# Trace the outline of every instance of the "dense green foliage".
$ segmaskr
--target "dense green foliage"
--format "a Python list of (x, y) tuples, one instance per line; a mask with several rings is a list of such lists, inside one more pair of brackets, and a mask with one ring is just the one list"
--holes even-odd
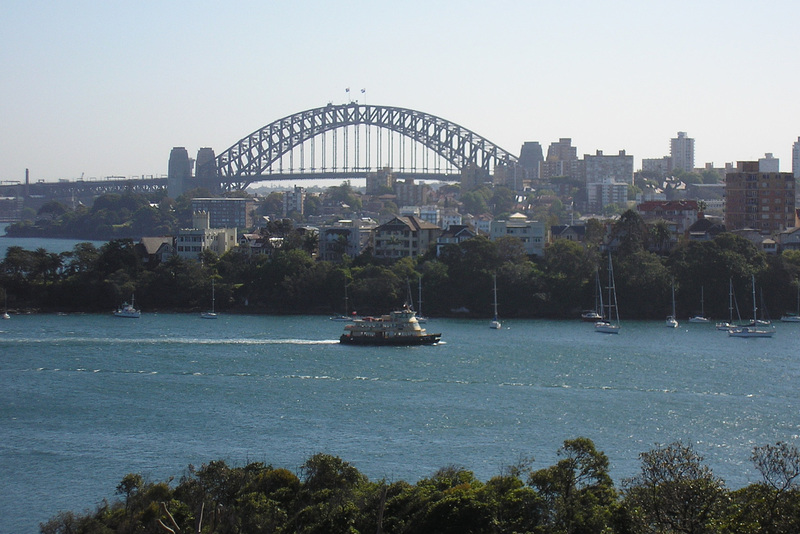
[[(311, 254), (316, 245), (312, 235), (301, 236), (276, 222), (272, 232), (285, 236), (284, 246), (269, 255), (250, 255), (246, 249), (235, 249), (220, 257), (208, 251), (199, 262), (175, 257), (163, 262), (144, 263), (132, 239), (112, 240), (98, 249), (86, 242), (75, 247), (73, 251), (60, 254), (10, 247), (0, 266), (0, 291), (7, 291), (9, 308), (51, 311), (99, 311), (112, 309), (135, 292), (137, 304), (146, 311), (191, 311), (206, 308), (210, 302), (212, 277), (215, 283), (218, 310), (226, 312), (279, 313), (344, 313), (346, 285), (349, 311), (377, 315), (417, 297), (417, 281), (422, 278), (424, 314), (434, 316), (489, 316), (492, 309), (492, 276), (496, 273), (501, 317), (575, 318), (581, 310), (594, 307), (595, 271), (606, 281), (607, 262), (601, 249), (602, 227), (589, 221), (586, 244), (563, 240), (548, 245), (543, 258), (528, 258), (519, 241), (509, 236), (492, 242), (483, 237), (445, 246), (438, 258), (432, 250), (421, 256), (389, 262), (373, 258), (369, 253), (338, 263), (316, 261)], [(775, 316), (795, 308), (800, 268), (800, 251), (787, 251), (777, 257), (764, 254), (748, 241), (732, 234), (721, 234), (711, 241), (681, 243), (666, 255), (649, 251), (663, 239), (657, 227), (646, 227), (635, 212), (627, 212), (619, 219), (611, 234), (617, 293), (622, 319), (663, 318), (671, 309), (671, 284), (676, 286), (678, 315), (684, 317), (699, 312), (701, 290), (706, 314), (721, 319), (729, 316), (729, 281), (733, 282), (742, 316), (749, 319), (752, 313), (751, 275), (758, 289), (757, 306), (763, 312), (771, 309)]]
[(800, 469), (800, 455), (796, 447), (783, 442), (754, 448), (751, 459), (762, 480), (739, 490), (729, 490), (690, 446), (675, 443), (641, 454), (641, 472), (617, 488), (609, 475), (609, 460), (587, 437), (564, 441), (556, 465), (533, 470), (532, 459), (504, 469), (485, 483), (461, 466), (447, 466), (414, 484), (402, 481), (371, 481), (349, 463), (329, 454), (315, 454), (300, 467), (298, 473), (257, 462), (235, 468), (222, 461), (213, 461), (197, 469), (192, 465), (178, 483), (145, 481), (140, 474), (127, 474), (116, 488), (117, 499), (82, 515), (62, 511), (40, 527), (43, 534), (194, 532), (210, 534), (309, 533), (331, 534), (340, 533), (458, 533), (618, 534), (671, 533), (704, 534), (791, 533), (800, 531), (800, 494), (796, 482)]
[(80, 204), (71, 210), (55, 200), (47, 202), (36, 213), (35, 221), (25, 220), (8, 225), (6, 235), (13, 237), (38, 237), (77, 238), (91, 240), (108, 240), (122, 238), (133, 238), (144, 236), (174, 235), (178, 228), (189, 227), (191, 220), (191, 201), (194, 196), (212, 196), (206, 191), (198, 189), (189, 192), (174, 200), (166, 197), (164, 192), (147, 195), (130, 192), (122, 194), (111, 193), (98, 196), (90, 208)]

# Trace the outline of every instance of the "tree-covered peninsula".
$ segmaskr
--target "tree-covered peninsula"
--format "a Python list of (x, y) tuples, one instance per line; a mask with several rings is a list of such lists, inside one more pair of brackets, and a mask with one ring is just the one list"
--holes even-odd
[(150, 533), (251, 534), (313, 533), (444, 534), (524, 534), (634, 534), (657, 533), (716, 534), (791, 533), (800, 532), (800, 491), (796, 483), (800, 472), (800, 451), (785, 442), (755, 447), (750, 459), (761, 480), (743, 488), (729, 489), (690, 446), (677, 442), (640, 454), (640, 473), (616, 486), (609, 473), (609, 458), (586, 437), (564, 441), (555, 464), (537, 469), (533, 458), (503, 469), (486, 482), (477, 479), (469, 469), (451, 464), (414, 484), (404, 481), (370, 480), (349, 463), (329, 454), (315, 454), (296, 471), (255, 462), (238, 468), (217, 460), (188, 470), (178, 481), (152, 482), (137, 474), (127, 474), (116, 488), (117, 499), (106, 500), (93, 511), (80, 514), (62, 511), (40, 526), (41, 534)]

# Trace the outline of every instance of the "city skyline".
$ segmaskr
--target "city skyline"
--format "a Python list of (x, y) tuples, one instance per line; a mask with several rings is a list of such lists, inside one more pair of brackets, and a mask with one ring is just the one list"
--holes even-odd
[(800, 104), (793, 91), (800, 76), (793, 67), (798, 38), (794, 28), (800, 5), (786, 0), (757, 4), (742, 1), (693, 3), (681, 1), (660, 5), (627, 1), (605, 2), (520, 3), (501, 0), (491, 6), (475, 2), (405, 3), (400, 7), (362, 2), (269, 4), (242, 2), (220, 5), (212, 2), (52, 4), (38, 1), (6, 4), (0, 27), (0, 58), (7, 74), (0, 83), (0, 180), (22, 180), (28, 168), (32, 180), (107, 176), (166, 175), (171, 147), (185, 146), (193, 158), (200, 147), (211, 147), (219, 153), (258, 128), (298, 111), (349, 100), (415, 109), (447, 119), (475, 132), (517, 156), (524, 141), (538, 141), (544, 148), (561, 138), (571, 137), (579, 155), (627, 151), (640, 169), (642, 159), (669, 156), (671, 139), (682, 131), (695, 140), (695, 166), (752, 161), (771, 153), (781, 161), (781, 171), (791, 172), (792, 145), (800, 135)]

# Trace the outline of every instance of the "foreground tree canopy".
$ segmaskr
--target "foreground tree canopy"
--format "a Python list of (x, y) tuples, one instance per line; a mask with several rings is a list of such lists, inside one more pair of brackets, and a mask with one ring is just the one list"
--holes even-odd
[[(341, 262), (316, 261), (312, 255), (316, 241), (277, 221), (264, 231), (283, 239), (283, 246), (268, 255), (250, 255), (246, 249), (234, 249), (221, 257), (206, 251), (198, 261), (174, 257), (162, 262), (144, 262), (133, 239), (115, 239), (98, 248), (89, 243), (78, 244), (73, 251), (60, 254), (10, 247), (0, 266), (0, 293), (7, 292), (9, 308), (93, 312), (112, 309), (135, 293), (137, 304), (145, 311), (196, 311), (209, 306), (212, 280), (215, 284), (217, 307), (221, 312), (330, 314), (357, 311), (362, 314), (381, 314), (418, 297), (417, 288), (421, 280), (425, 315), (486, 317), (492, 313), (492, 278), (496, 275), (500, 316), (507, 317), (573, 318), (595, 305), (596, 279), (607, 280), (607, 259), (601, 243), (605, 231), (598, 221), (588, 221), (586, 243), (558, 240), (546, 247), (544, 258), (527, 257), (520, 241), (510, 236), (492, 242), (483, 236), (443, 247), (438, 256), (433, 248), (415, 258), (379, 260), (368, 251), (354, 259), (344, 256)], [(625, 212), (610, 235), (620, 314), (624, 320), (662, 318), (671, 311), (671, 287), (675, 286), (678, 316), (685, 317), (702, 312), (715, 318), (751, 318), (753, 306), (751, 280), (756, 280), (758, 310), (775, 318), (787, 311), (797, 312), (800, 287), (800, 251), (787, 251), (780, 255), (766, 255), (745, 239), (726, 232), (709, 241), (681, 243), (665, 255), (649, 251), (664, 241), (656, 229), (647, 229), (636, 212)], [(731, 282), (734, 289), (734, 308), (729, 307)]]
[(751, 459), (762, 480), (739, 490), (729, 490), (690, 446), (676, 442), (641, 454), (641, 472), (617, 489), (608, 473), (609, 459), (587, 437), (564, 441), (556, 465), (533, 470), (533, 460), (522, 460), (484, 483), (463, 467), (447, 466), (414, 484), (403, 482), (371, 481), (349, 463), (329, 454), (314, 454), (296, 472), (259, 463), (234, 468), (223, 461), (214, 461), (197, 468), (190, 466), (178, 483), (145, 481), (139, 474), (127, 474), (116, 488), (117, 500), (103, 502), (95, 511), (81, 515), (62, 511), (40, 527), (41, 534), (140, 533), (333, 533), (488, 533), (592, 534), (687, 533), (800, 533), (800, 494), (796, 482), (800, 469), (800, 454), (795, 446), (782, 442), (754, 448)]

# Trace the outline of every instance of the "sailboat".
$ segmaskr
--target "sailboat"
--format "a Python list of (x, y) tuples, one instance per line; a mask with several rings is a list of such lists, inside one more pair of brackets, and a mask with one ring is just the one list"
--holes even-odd
[(212, 306), (210, 311), (206, 311), (201, 313), (201, 318), (208, 319), (217, 319), (218, 315), (215, 311), (215, 291), (214, 280), (212, 277)]
[(428, 320), (428, 318), (422, 315), (422, 294), (421, 275), (418, 279), (418, 295), (417, 314), (416, 318), (418, 323), (426, 323)]
[(345, 313), (341, 315), (330, 317), (330, 320), (338, 321), (349, 322), (355, 321), (358, 317), (355, 311), (350, 315), (348, 315), (348, 304), (347, 281), (345, 281), (344, 291)]
[(2, 314), (1, 316), (0, 314), (0, 319), (7, 320), (5, 319), (10, 319), (10, 315), (8, 314), (7, 303), (7, 294), (4, 290), (4, 310)]
[(800, 323), (800, 281), (795, 281), (797, 288), (797, 309), (796, 313), (786, 313), (781, 317), (781, 321), (784, 322)]
[(701, 286), (701, 314), (690, 317), (689, 322), (692, 323), (709, 323), (710, 319), (704, 315), (704, 288), (705, 287)]
[(498, 318), (497, 292), (496, 275), (493, 275), (493, 292), (494, 300), (493, 298), (494, 314), (493, 319), (490, 323), (489, 327), (492, 329), (500, 329), (502, 325)]
[(674, 281), (673, 279), (672, 286), (672, 314), (667, 317), (665, 324), (666, 327), (672, 328), (676, 328), (680, 325), (676, 319), (675, 300)]
[(721, 322), (716, 324), (716, 330), (728, 331), (736, 326), (733, 322), (733, 317), (732, 315), (734, 307), (733, 304), (733, 292), (732, 277), (729, 281), (729, 322)]
[(610, 249), (608, 255), (608, 296), (607, 315), (602, 320), (595, 322), (595, 331), (601, 333), (618, 334), (620, 329), (619, 318), (616, 294), (613, 271), (613, 267)]
[(753, 319), (750, 324), (729, 329), (729, 336), (736, 337), (772, 337), (774, 333), (774, 328), (758, 323), (757, 314), (756, 297), (754, 277), (755, 276), (751, 275), (753, 310)]
[(598, 270), (596, 268), (595, 275), (596, 280), (595, 289), (595, 306), (593, 310), (586, 310), (581, 313), (581, 319), (586, 322), (595, 322), (602, 319), (602, 288), (600, 283)]

